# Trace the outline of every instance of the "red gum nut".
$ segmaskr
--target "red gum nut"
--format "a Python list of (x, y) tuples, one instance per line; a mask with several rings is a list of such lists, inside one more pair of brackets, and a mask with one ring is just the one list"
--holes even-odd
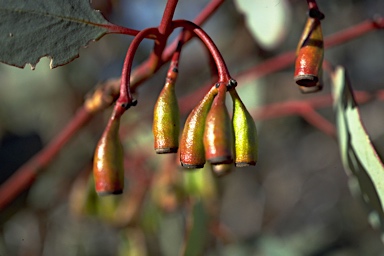
[(227, 90), (226, 85), (221, 85), (219, 88), (218, 94), (215, 99), (209, 112), (205, 123), (204, 140), (204, 146), (206, 158), (211, 164), (228, 164), (233, 162), (232, 152), (232, 142), (233, 138), (231, 128), (231, 123), (230, 119), (225, 103), (225, 97)]
[(116, 117), (115, 110), (101, 138), (98, 143), (95, 151), (94, 158), (93, 172), (95, 183), (96, 192), (100, 195), (122, 194), (124, 183), (123, 151), (123, 149), (118, 135), (120, 118)]
[(181, 136), (180, 145), (180, 159), (181, 165), (185, 168), (202, 168), (206, 161), (203, 140), (205, 125), (206, 118), (213, 101), (217, 93), (217, 89), (214, 85), (211, 89), (195, 108), (191, 112), (187, 119)]
[(160, 154), (167, 153), (173, 153), (177, 152), (179, 144), (180, 119), (179, 114), (179, 109), (174, 87), (175, 87), (174, 83), (166, 82), (165, 86), (160, 94), (155, 106), (154, 109), (153, 133), (154, 135), (154, 146), (156, 153)]
[(310, 34), (304, 39), (306, 40), (301, 40), (302, 44), (298, 51), (295, 66), (294, 81), (300, 86), (309, 87), (313, 87), (317, 86), (320, 79), (319, 78), (321, 68), (323, 60), (324, 51), (323, 44), (323, 38), (320, 21), (317, 19), (312, 18), (308, 18), (309, 20), (306, 26), (311, 26), (311, 29), (304, 29)]

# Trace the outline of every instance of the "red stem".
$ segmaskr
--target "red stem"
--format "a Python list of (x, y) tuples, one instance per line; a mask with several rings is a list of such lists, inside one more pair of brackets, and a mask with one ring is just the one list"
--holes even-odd
[(158, 28), (160, 34), (164, 36), (165, 36), (169, 35), (169, 31), (171, 30), (171, 25), (175, 10), (178, 3), (178, 0), (168, 0), (165, 8), (161, 22), (159, 27)]
[(312, 107), (308, 105), (304, 105), (299, 111), (300, 115), (310, 124), (314, 127), (318, 128), (318, 129), (331, 137), (336, 138), (336, 129), (335, 125), (322, 116), (317, 112)]
[[(145, 61), (140, 66), (136, 68), (132, 75), (135, 79), (135, 82), (130, 89), (134, 92), (138, 86), (140, 86), (143, 81), (152, 76), (155, 71), (160, 68), (161, 65), (167, 62), (171, 59), (174, 52), (177, 46), (179, 40), (175, 39), (163, 52), (161, 60), (159, 60), (153, 56), (155, 54), (151, 54), (150, 58)], [(195, 18), (194, 23), (200, 25), (204, 23), (220, 6), (224, 1), (222, 0), (213, 0), (207, 5), (199, 15)], [(192, 33), (185, 33), (184, 43), (188, 42), (192, 37)]]
[(108, 34), (115, 34), (113, 33), (119, 34), (123, 34), (128, 35), (135, 36), (141, 31), (124, 27), (114, 24), (109, 24), (107, 25), (103, 25), (101, 26), (107, 29), (108, 29)]
[(191, 31), (199, 37), (204, 44), (205, 44), (209, 51), (215, 61), (217, 68), (218, 72), (219, 80), (218, 82), (227, 83), (231, 78), (228, 70), (224, 60), (220, 52), (216, 46), (213, 41), (206, 32), (197, 25), (190, 21), (184, 20), (175, 20), (173, 23), (174, 28), (178, 27), (182, 27)]
[[(207, 21), (206, 20), (224, 3), (224, 0), (213, 0), (206, 6), (194, 20), (193, 23), (194, 23), (199, 26), (200, 26)], [(165, 50), (163, 54), (163, 61), (166, 62), (170, 59), (174, 51), (174, 50), (177, 46), (178, 40), (174, 40)], [(193, 34), (191, 33), (185, 33), (184, 41), (186, 42), (190, 40), (191, 39)]]
[(324, 19), (325, 16), (324, 15), (320, 10), (317, 4), (316, 0), (307, 0), (308, 8), (309, 12), (309, 16), (313, 18), (316, 18), (320, 20)]
[[(257, 120), (264, 120), (282, 117), (284, 116), (299, 115), (303, 117), (306, 121), (326, 134), (334, 138), (336, 134), (335, 126), (329, 121), (316, 112), (315, 109), (327, 107), (332, 106), (333, 102), (333, 98), (331, 94), (327, 95), (323, 95), (305, 100), (297, 101), (289, 101), (270, 104), (253, 110), (251, 113), (252, 117)], [(367, 102), (375, 98), (379, 100), (384, 100), (380, 98), (382, 92), (379, 91), (372, 95), (366, 92), (356, 91), (355, 90), (354, 95), (355, 99), (358, 104), (362, 104)]]
[(167, 40), (171, 32), (173, 31), (172, 26), (172, 21), (173, 17), (178, 1), (179, 0), (168, 0), (165, 8), (161, 22), (158, 28), (158, 33), (159, 35), (156, 41), (153, 49), (148, 60), (148, 65), (150, 66), (150, 70), (149, 74), (153, 74), (162, 66), (164, 62), (162, 60), (162, 55), (166, 46)]
[(181, 54), (182, 47), (184, 43), (183, 38), (184, 38), (185, 30), (184, 30), (180, 33), (179, 38), (179, 42), (177, 47), (172, 57), (168, 70), (166, 78), (166, 81), (170, 83), (175, 83), (178, 75), (179, 70), (178, 69), (179, 65), (179, 61)]
[(337, 32), (334, 34), (327, 37), (325, 41), (325, 48), (327, 48), (335, 46), (346, 42), (359, 37), (373, 30), (379, 29), (383, 29), (384, 27), (384, 18), (380, 17), (379, 17), (375, 19), (370, 19), (362, 22), (346, 29), (342, 31)]
[(141, 31), (134, 39), (130, 45), (125, 59), (123, 68), (122, 72), (120, 90), (120, 95), (117, 101), (117, 104), (125, 104), (125, 108), (129, 108), (133, 101), (130, 89), (130, 76), (131, 72), (132, 64), (136, 51), (142, 40), (146, 38), (146, 36), (150, 35), (154, 35), (158, 34), (157, 28), (148, 28)]
[(317, 4), (316, 0), (307, 0), (308, 8), (309, 9), (317, 9), (317, 10), (319, 9)]

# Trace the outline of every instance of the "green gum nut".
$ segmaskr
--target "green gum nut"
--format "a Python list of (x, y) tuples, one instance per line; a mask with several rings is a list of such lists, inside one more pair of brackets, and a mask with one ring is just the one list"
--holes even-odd
[(211, 89), (200, 102), (192, 111), (188, 117), (185, 124), (181, 137), (180, 144), (180, 159), (181, 165), (185, 168), (202, 168), (206, 161), (203, 140), (205, 124), (206, 118), (213, 101), (217, 93), (217, 89), (214, 85)]
[(233, 162), (232, 151), (232, 143), (233, 137), (232, 135), (230, 118), (225, 104), (225, 99), (227, 88), (224, 84), (220, 85), (217, 97), (215, 98), (211, 108), (207, 116), (205, 124), (204, 139), (204, 146), (206, 159), (212, 164), (228, 164)]
[(241, 100), (235, 89), (230, 91), (233, 102), (233, 117), (232, 121), (235, 140), (235, 165), (238, 167), (242, 167), (252, 165), (256, 165), (258, 154), (258, 150), (257, 131), (256, 126), (253, 119)]
[(114, 112), (102, 136), (97, 145), (94, 156), (93, 172), (96, 192), (100, 195), (121, 194), (123, 190), (124, 184), (123, 150), (118, 134), (119, 130), (120, 118), (117, 118), (115, 112)]
[(179, 108), (175, 92), (175, 87), (174, 83), (166, 82), (164, 87), (159, 96), (154, 108), (153, 132), (154, 136), (154, 146), (156, 153), (160, 154), (169, 153), (176, 153), (178, 149), (179, 145), (180, 117), (179, 112)]

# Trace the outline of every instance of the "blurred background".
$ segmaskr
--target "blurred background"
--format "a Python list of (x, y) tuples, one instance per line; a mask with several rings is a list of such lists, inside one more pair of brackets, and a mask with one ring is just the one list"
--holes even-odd
[[(99, 256), (114, 255), (179, 255), (182, 249), (191, 246), (197, 250), (188, 255), (336, 256), (384, 255), (380, 231), (372, 229), (368, 222), (368, 213), (360, 199), (352, 197), (348, 187), (348, 179), (342, 167), (336, 140), (323, 133), (299, 116), (289, 116), (266, 120), (256, 120), (259, 136), (259, 160), (256, 167), (234, 169), (230, 174), (219, 178), (213, 177), (209, 168), (192, 172), (182, 172), (173, 156), (156, 155), (153, 149), (152, 112), (156, 99), (162, 88), (168, 65), (141, 86), (137, 92), (138, 106), (129, 110), (123, 119), (121, 134), (125, 150), (127, 177), (127, 188), (122, 196), (98, 198), (93, 190), (90, 174), (94, 149), (109, 117), (110, 110), (96, 116), (78, 133), (53, 162), (36, 180), (32, 186), (8, 207), (0, 211), (0, 256), (27, 255)], [(125, 54), (133, 37), (120, 35), (108, 35), (80, 50), (80, 58), (65, 66), (49, 70), (49, 59), (43, 58), (34, 70), (17, 68), (0, 64), (0, 181), (3, 182), (59, 133), (82, 104), (85, 96), (97, 83), (120, 76)], [(238, 80), (240, 96), (249, 110), (273, 103), (311, 98), (330, 93), (329, 79), (325, 73), (325, 85), (323, 91), (313, 95), (302, 95), (293, 81), (293, 65), (289, 68), (258, 79), (243, 79), (235, 75), (283, 52), (295, 50), (306, 19), (307, 5), (305, 0), (239, 0), (225, 2), (203, 27), (217, 44), (234, 78)], [(335, 65), (344, 65), (349, 72), (354, 89), (373, 92), (383, 87), (384, 33), (378, 30), (326, 51), (325, 59)], [(113, 23), (140, 30), (160, 23), (166, 0), (119, 1), (95, 0), (91, 4)], [(384, 2), (377, 0), (319, 0), (318, 4), (326, 17), (322, 22), (323, 34), (327, 36), (378, 15), (384, 16)], [(179, 98), (188, 95), (207, 83), (210, 77), (207, 54), (199, 43), (195, 39), (183, 48), (176, 91)], [(383, 102), (373, 101), (360, 107), (364, 123), (379, 152), (383, 149)], [(192, 1), (180, 1), (174, 18), (193, 20), (209, 1), (196, 0)], [(145, 40), (135, 56), (135, 66), (147, 58), (153, 43)], [(334, 123), (334, 114), (331, 106), (319, 110), (320, 114)], [(186, 119), (189, 112), (182, 115), (182, 122)]]

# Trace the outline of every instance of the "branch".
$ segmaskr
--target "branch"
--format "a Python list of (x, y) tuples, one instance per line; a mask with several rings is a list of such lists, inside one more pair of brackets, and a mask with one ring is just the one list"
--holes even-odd
[[(322, 95), (308, 99), (304, 100), (289, 101), (270, 104), (253, 110), (251, 112), (252, 117), (257, 120), (266, 120), (285, 116), (289, 116), (298, 115), (302, 117), (309, 123), (331, 137), (335, 137), (336, 133), (335, 132), (336, 130), (333, 124), (323, 117), (316, 112), (315, 109), (323, 108), (332, 106), (333, 100), (331, 93), (326, 95)], [(357, 103), (362, 104), (366, 103), (374, 99), (384, 100), (383, 93), (384, 91), (381, 90), (371, 94), (367, 92), (358, 91), (354, 91), (354, 95)]]
[[(110, 106), (117, 99), (119, 92), (120, 78), (107, 81), (104, 85), (103, 92), (96, 91), (94, 95), (94, 99), (86, 102), (71, 121), (59, 134), (56, 138), (34, 157), (18, 169), (16, 173), (0, 186), (0, 211), (20, 193), (29, 187), (37, 175), (48, 165), (67, 142), (92, 118), (94, 114), (103, 110)], [(377, 18), (368, 20), (327, 37), (325, 41), (325, 47), (328, 48), (336, 46), (361, 36), (371, 31), (384, 28), (384, 20), (381, 16)], [(291, 51), (272, 58), (252, 68), (237, 74), (238, 77), (249, 79), (256, 79), (269, 74), (286, 68), (294, 62), (295, 56), (295, 52)], [(213, 85), (209, 83), (210, 84), (200, 89), (189, 95), (182, 97), (179, 101), (181, 113), (185, 113), (192, 109), (195, 103), (195, 99)], [(262, 119), (275, 118), (284, 115), (297, 114), (297, 110), (287, 111), (283, 113), (284, 108), (280, 104), (279, 108), (270, 106), (269, 110), (265, 107), (263, 111), (269, 111), (270, 114), (261, 114), (261, 110), (257, 110), (253, 115), (255, 119)], [(146, 73), (148, 62), (144, 62), (131, 76), (132, 86), (131, 90), (134, 91), (140, 83), (149, 78), (152, 74)], [(194, 22), (197, 24), (204, 22), (224, 1), (212, 1)], [(329, 94), (328, 96), (313, 98), (308, 100), (313, 108), (317, 108), (331, 105), (331, 98)], [(172, 45), (166, 48), (163, 55), (163, 60), (170, 59), (175, 48), (173, 42)], [(361, 103), (371, 98), (367, 93), (355, 93), (356, 100)], [(384, 100), (384, 93), (380, 91), (377, 99)], [(358, 98), (363, 96), (363, 100)], [(290, 105), (288, 102), (285, 106)]]

